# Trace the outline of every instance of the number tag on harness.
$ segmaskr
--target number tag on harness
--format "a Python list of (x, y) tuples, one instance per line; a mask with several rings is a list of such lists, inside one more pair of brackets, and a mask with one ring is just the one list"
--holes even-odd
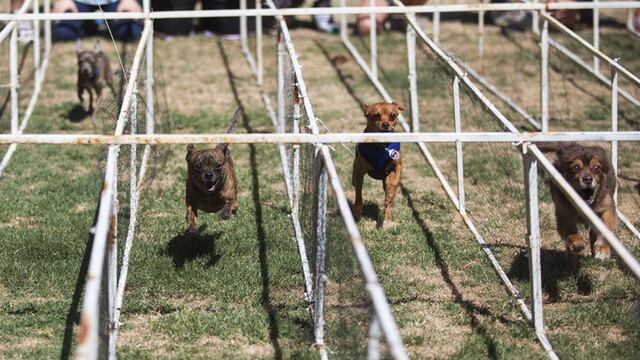
[(398, 150), (394, 149), (387, 149), (388, 152), (391, 159), (394, 160), (398, 160), (400, 158), (400, 154)]

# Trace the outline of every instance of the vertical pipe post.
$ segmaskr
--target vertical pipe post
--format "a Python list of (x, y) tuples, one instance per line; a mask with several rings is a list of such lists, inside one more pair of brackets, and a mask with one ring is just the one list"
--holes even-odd
[[(611, 132), (618, 132), (618, 73), (612, 65), (611, 70)], [(618, 169), (618, 141), (612, 141), (611, 146), (611, 162), (614, 173), (617, 177)], [(614, 194), (614, 204), (618, 205), (617, 204), (617, 199), (618, 189), (617, 185)], [(617, 59), (613, 60), (617, 62)]]
[[(538, 11), (533, 11), (532, 20), (532, 31), (535, 35), (539, 35), (540, 33), (540, 26), (539, 21), (540, 17)], [(537, 4), (540, 1), (538, 0), (532, 0), (534, 1), (532, 2)]]
[(154, 93), (153, 89), (154, 85), (153, 56), (153, 30), (149, 34), (146, 51), (146, 65), (145, 92), (146, 110), (145, 114), (146, 132), (148, 134), (154, 134), (154, 120), (155, 114)]
[[(416, 59), (416, 35), (415, 31), (410, 24), (407, 24), (407, 31), (406, 35), (407, 43), (408, 73), (410, 100), (411, 124), (411, 130), (414, 132), (419, 132), (419, 112), (418, 105), (417, 82)], [(414, 14), (408, 14), (408, 16), (413, 17), (416, 15)]]
[[(256, 42), (257, 69), (257, 84), (262, 87), (263, 83), (263, 42), (262, 16), (258, 15), (255, 20)], [(256, 9), (262, 9), (262, 0), (256, 0)]]
[[(240, 18), (240, 27), (241, 45), (243, 50), (247, 50), (247, 19), (246, 15), (241, 15)], [(242, 10), (246, 10), (247, 8), (247, 0), (240, 0), (240, 9)]]
[(285, 63), (285, 47), (283, 38), (282, 33), (278, 33), (277, 58), (277, 65), (278, 69), (277, 82), (277, 106), (278, 130), (281, 134), (285, 132)]
[[(456, 155), (457, 177), (458, 191), (459, 211), (464, 214), (465, 212), (465, 201), (464, 178), (462, 142), (458, 139), (455, 144), (456, 148)], [(460, 80), (458, 76), (454, 76), (453, 83), (453, 99), (454, 121), (454, 129), (457, 135), (461, 135), (460, 97), (459, 94), (459, 84)]]
[[(346, 14), (340, 14), (340, 34), (342, 39), (346, 39), (348, 35), (348, 31), (347, 16)], [(340, 7), (346, 7), (346, 0), (340, 0)]]
[(102, 274), (107, 277), (107, 298), (98, 301), (107, 304), (107, 309), (108, 319), (106, 319), (106, 329), (102, 326), (102, 319), (98, 319), (100, 328), (106, 330), (107, 339), (106, 347), (99, 343), (99, 348), (105, 348), (108, 359), (116, 359), (116, 333), (117, 329), (116, 318), (117, 271), (117, 261), (118, 213), (119, 203), (118, 199), (117, 184), (118, 171), (116, 166), (113, 188), (114, 187), (112, 206), (111, 224), (108, 235), (106, 253), (106, 263), (107, 271)]
[[(600, 37), (599, 28), (599, 8), (594, 8), (592, 13), (593, 15), (593, 22), (592, 26), (593, 32), (593, 45), (595, 49), (599, 50)], [(593, 66), (595, 74), (600, 74), (600, 60), (597, 56), (593, 56)], [(593, 4), (598, 4), (599, 0), (593, 0)]]
[[(480, 72), (483, 73), (484, 67), (484, 61), (483, 63), (484, 57), (484, 17), (485, 11), (479, 11), (478, 14), (478, 50), (479, 64)], [(484, 3), (484, 1), (481, 2)]]
[[(51, 20), (44, 20), (44, 44), (45, 54), (50, 54), (52, 41), (52, 29), (51, 24), (52, 24)], [(46, 14), (50, 13), (51, 9), (51, 0), (44, 0), (44, 13)]]
[[(371, 58), (370, 60), (371, 64), (370, 64), (372, 75), (376, 80), (378, 76), (377, 61), (377, 20), (376, 22), (377, 15), (374, 13), (370, 13), (370, 54)], [(370, 7), (376, 7), (376, 0), (369, 0)]]
[(527, 152), (526, 145), (523, 149), (524, 181), (526, 209), (527, 227), (527, 240), (529, 251), (529, 275), (531, 287), (532, 299), (533, 320), (536, 334), (544, 334), (542, 293), (541, 274), (540, 250), (539, 212), (537, 179), (538, 174), (538, 163), (536, 158)]
[(372, 310), (368, 331), (367, 357), (368, 360), (380, 360), (380, 342), (381, 330), (380, 323), (377, 317)]
[[(432, 34), (434, 42), (439, 45), (440, 24), (440, 12), (438, 11), (434, 11), (433, 14)], [(435, 0), (433, 4), (437, 6), (440, 5), (440, 0)]]
[(18, 57), (17, 34), (17, 25), (11, 30), (10, 41), (10, 91), (11, 113), (11, 134), (18, 134), (19, 113), (18, 92), (19, 83), (18, 78)]
[(548, 37), (548, 21), (545, 17), (543, 24), (541, 35), (541, 45), (540, 43), (541, 51), (541, 132), (548, 132), (548, 62), (548, 52), (549, 48)]
[[(295, 218), (299, 218), (300, 186), (300, 152), (301, 144), (293, 144), (293, 151), (293, 205), (292, 212)], [(300, 120), (302, 116), (299, 94), (297, 87), (295, 88), (295, 101), (293, 107), (293, 134), (300, 134)]]
[[(35, 86), (38, 86), (40, 75), (41, 50), (40, 43), (40, 20), (33, 20), (33, 51), (34, 61), (33, 65), (34, 73), (34, 82)], [(39, 0), (33, 0), (33, 15), (39, 14)]]
[(326, 221), (327, 217), (326, 210), (328, 174), (319, 152), (316, 156), (317, 192), (316, 243), (316, 265), (315, 294), (314, 298), (315, 304), (315, 315), (314, 334), (316, 346), (320, 349), (325, 358), (326, 352), (324, 341), (324, 297), (325, 275), (326, 243)]

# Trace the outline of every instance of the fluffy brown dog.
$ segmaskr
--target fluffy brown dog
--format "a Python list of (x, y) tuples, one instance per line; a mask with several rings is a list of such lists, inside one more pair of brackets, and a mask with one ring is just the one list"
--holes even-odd
[[(352, 183), (355, 188), (356, 194), (354, 206), (354, 215), (359, 218), (363, 212), (362, 188), (365, 174), (369, 174), (373, 179), (382, 180), (385, 193), (383, 226), (389, 225), (391, 218), (391, 206), (398, 188), (402, 171), (402, 159), (400, 153), (400, 143), (358, 143), (356, 150), (356, 156), (353, 164)], [(380, 102), (363, 106), (364, 114), (367, 120), (367, 125), (364, 132), (394, 132), (398, 115), (404, 109), (395, 102), (390, 103)]]
[[(196, 150), (194, 144), (188, 144), (186, 158), (188, 166), (188, 174), (186, 182), (186, 211), (187, 231), (193, 233), (197, 231), (197, 223), (198, 209), (211, 214), (221, 210), (221, 217), (228, 220), (237, 210), (237, 184), (233, 164), (227, 144), (220, 144), (212, 149)], [(234, 131), (240, 119), (241, 113), (239, 108), (234, 114), (232, 121), (226, 133), (230, 133)]]
[[(554, 152), (557, 156), (554, 165), (567, 181), (602, 220), (610, 230), (614, 230), (616, 222), (616, 212), (613, 197), (616, 186), (616, 178), (605, 150), (599, 146), (586, 146), (571, 142), (571, 143), (538, 144), (539, 149), (544, 152)], [(586, 221), (574, 208), (561, 191), (554, 183), (550, 183), (550, 188), (556, 211), (557, 231), (565, 242), (568, 254), (574, 256), (583, 251), (586, 246), (585, 241), (579, 233), (577, 227), (579, 223), (589, 225)], [(610, 248), (603, 238), (591, 227), (589, 233), (592, 256), (598, 259), (606, 259), (610, 257)]]
[[(85, 112), (92, 111), (92, 121), (95, 125), (96, 120), (96, 116), (101, 104), (102, 91), (106, 84), (111, 90), (112, 94), (116, 94), (113, 84), (113, 75), (111, 70), (108, 56), (100, 50), (99, 42), (95, 43), (93, 51), (83, 50), (79, 39), (76, 43), (76, 49), (78, 65), (77, 94), (81, 104)], [(83, 95), (86, 90), (89, 94), (89, 103), (85, 105)], [(96, 97), (96, 105), (94, 110), (93, 106), (93, 100), (94, 92)]]

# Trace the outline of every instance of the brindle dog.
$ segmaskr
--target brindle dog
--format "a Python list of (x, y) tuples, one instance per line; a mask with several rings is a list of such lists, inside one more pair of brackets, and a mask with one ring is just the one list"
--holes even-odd
[[(613, 196), (616, 186), (616, 177), (606, 152), (601, 146), (587, 146), (576, 143), (562, 143), (538, 144), (539, 149), (544, 152), (554, 152), (557, 156), (554, 165), (567, 181), (600, 218), (610, 230), (614, 230), (616, 223), (616, 211)], [(581, 223), (587, 225), (586, 221), (576, 210), (556, 185), (550, 181), (550, 188), (555, 207), (557, 228), (559, 234), (565, 242), (571, 268), (575, 271), (577, 258), (576, 256), (586, 248), (586, 243), (578, 231), (577, 225)], [(589, 234), (592, 256), (598, 259), (606, 259), (610, 257), (610, 247), (599, 233), (594, 229), (590, 227)]]
[[(383, 227), (390, 225), (391, 221), (391, 206), (397, 192), (402, 171), (402, 162), (399, 143), (379, 144), (368, 144), (362, 143), (357, 145), (352, 174), (352, 183), (355, 188), (356, 195), (353, 209), (355, 217), (360, 217), (363, 212), (362, 190), (364, 179), (366, 174), (377, 180), (382, 180), (385, 193)], [(364, 132), (394, 132), (399, 112), (405, 109), (395, 102), (387, 103), (382, 101), (371, 105), (363, 105), (364, 115), (368, 121)]]
[[(237, 212), (237, 182), (228, 144), (222, 143), (211, 149), (196, 150), (193, 144), (188, 144), (186, 158), (188, 169), (188, 174), (186, 182), (186, 219), (189, 233), (197, 232), (197, 225), (198, 209), (211, 214), (221, 210), (221, 217), (226, 220)], [(237, 108), (226, 134), (234, 131), (241, 116), (241, 110)]]
[[(77, 92), (80, 102), (85, 112), (92, 112), (92, 121), (95, 126), (96, 122), (96, 116), (101, 104), (102, 91), (105, 85), (109, 87), (115, 96), (115, 90), (113, 84), (113, 75), (111, 71), (109, 59), (107, 55), (101, 51), (99, 42), (95, 43), (93, 51), (83, 50), (79, 39), (76, 43), (76, 49), (78, 65)], [(89, 94), (89, 101), (86, 106), (83, 95), (86, 90)], [(96, 97), (96, 105), (94, 110), (93, 106), (93, 100), (94, 92)]]

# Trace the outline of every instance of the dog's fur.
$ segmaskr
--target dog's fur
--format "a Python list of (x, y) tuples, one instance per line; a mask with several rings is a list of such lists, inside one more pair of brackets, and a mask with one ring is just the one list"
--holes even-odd
[[(606, 152), (601, 146), (586, 146), (571, 142), (565, 143), (538, 144), (539, 149), (544, 152), (554, 152), (557, 157), (554, 163), (556, 168), (600, 218), (610, 230), (614, 230), (616, 222), (616, 211), (613, 196), (616, 186), (616, 177)], [(576, 227), (580, 223), (588, 225), (586, 221), (575, 209), (556, 185), (550, 181), (550, 188), (555, 207), (557, 228), (559, 234), (565, 242), (569, 259), (572, 263), (576, 261), (576, 255), (585, 250), (586, 244)], [(592, 256), (599, 259), (606, 259), (610, 257), (610, 248), (601, 235), (594, 229), (590, 227), (589, 234)], [(575, 268), (575, 264), (570, 264), (570, 268)]]
[[(82, 45), (79, 39), (76, 43), (76, 49), (78, 65), (77, 92), (79, 100), (85, 112), (92, 112), (92, 122), (96, 124), (96, 114), (101, 106), (102, 91), (106, 84), (111, 90), (112, 94), (116, 94), (113, 83), (113, 75), (111, 71), (109, 59), (107, 55), (101, 51), (99, 42), (95, 43), (93, 51), (87, 50), (82, 50)], [(86, 90), (89, 94), (89, 101), (86, 106), (83, 95)], [(94, 92), (95, 93), (96, 105), (94, 109), (93, 105)]]
[[(363, 109), (367, 124), (364, 132), (394, 132), (399, 112), (405, 109), (395, 102), (389, 103), (383, 102), (379, 102), (369, 105), (363, 105)], [(402, 171), (402, 158), (401, 156), (396, 160), (392, 160), (387, 163), (385, 170), (385, 176), (382, 181), (385, 193), (384, 208), (384, 219), (381, 226), (386, 226), (390, 224), (391, 218), (391, 205), (396, 195), (399, 184)], [(354, 216), (359, 217), (363, 214), (364, 205), (363, 207), (362, 191), (364, 176), (374, 168), (361, 154), (357, 153), (353, 163), (352, 180), (352, 184), (355, 188)]]
[[(237, 182), (228, 144), (222, 143), (211, 149), (196, 150), (193, 144), (188, 144), (186, 158), (188, 169), (188, 174), (186, 182), (186, 217), (188, 232), (195, 233), (197, 229), (198, 209), (211, 214), (221, 210), (221, 217), (228, 220), (237, 210)], [(226, 133), (234, 132), (241, 116), (241, 110), (237, 109)]]

